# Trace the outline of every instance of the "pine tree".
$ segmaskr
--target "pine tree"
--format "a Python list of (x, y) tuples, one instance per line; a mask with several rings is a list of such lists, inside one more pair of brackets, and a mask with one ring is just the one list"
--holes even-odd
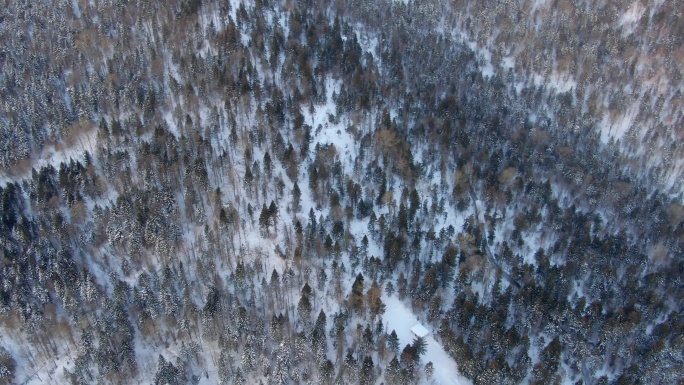
[(549, 382), (555, 374), (558, 368), (560, 362), (561, 348), (561, 344), (558, 336), (556, 336), (542, 351), (540, 355), (540, 362), (535, 365), (532, 372), (534, 380), (538, 382)]
[(157, 372), (154, 381), (155, 385), (163, 385), (170, 384), (168, 385), (180, 384), (184, 382), (180, 377), (180, 373), (179, 369), (174, 366), (171, 362), (166, 361), (162, 355), (159, 355)]
[(407, 344), (402, 351), (401, 356), (401, 361), (403, 365), (407, 370), (407, 374), (409, 375), (409, 378), (412, 378), (415, 370), (415, 367), (418, 361), (418, 356), (415, 350), (411, 345)]
[(400, 204), (399, 211), (397, 219), (400, 232), (406, 232), (408, 229), (408, 215), (405, 204), (402, 201)]
[(397, 281), (397, 289), (398, 295), (400, 299), (404, 299), (406, 297), (407, 291), (407, 281), (405, 277), (403, 272), (401, 272), (399, 277)]
[(312, 332), (311, 339), (312, 349), (316, 355), (320, 358), (322, 353), (324, 355), (327, 348), (326, 321), (327, 318), (325, 312), (321, 310), (318, 316)]
[(344, 360), (344, 368), (349, 381), (350, 382), (355, 382), (358, 378), (359, 373), (358, 372), (358, 363), (351, 348), (348, 348)]
[(270, 219), (270, 215), (269, 211), (266, 207), (265, 203), (264, 203), (260, 212), (259, 219), (258, 221), (261, 234), (263, 237), (267, 237), (269, 232)]
[(250, 372), (256, 368), (257, 362), (256, 342), (254, 337), (251, 333), (247, 336), (247, 340), (244, 346), (243, 351), (241, 358), (242, 367), (248, 372)]
[(398, 354), (398, 351), (400, 344), (398, 337), (395, 330), (392, 330), (387, 340), (388, 347), (396, 354)]
[(374, 364), (370, 356), (366, 356), (363, 361), (361, 369), (360, 384), (363, 385), (369, 385), (373, 383), (375, 375), (374, 374)]
[(363, 290), (363, 283), (364, 279), (362, 274), (360, 272), (356, 277), (354, 282), (352, 286), (352, 292), (349, 300), (350, 308), (359, 314), (363, 314), (365, 312)]
[(275, 384), (279, 385), (283, 385), (288, 383), (289, 377), (289, 370), (291, 362), (290, 359), (290, 353), (288, 348), (284, 342), (281, 342), (278, 348), (275, 353), (275, 357), (276, 363), (274, 372), (272, 377)]
[(268, 217), (269, 223), (273, 225), (275, 229), (277, 226), (278, 213), (278, 209), (274, 201), (271, 201), (271, 202), (268, 209)]
[(388, 281), (385, 287), (385, 292), (388, 297), (390, 297), (394, 294), (395, 288), (391, 281)]
[(369, 241), (367, 236), (368, 235), (364, 234), (361, 244), (361, 251), (364, 253), (366, 253), (368, 249), (369, 245)]
[(295, 181), (294, 184), (292, 192), (292, 208), (295, 213), (299, 212), (301, 209), (301, 192), (298, 185), (297, 181)]
[(429, 380), (433, 376), (434, 370), (434, 366), (432, 362), (428, 362), (425, 366), (425, 377)]
[(10, 382), (11, 384), (15, 374), (16, 368), (16, 361), (8, 351), (2, 346), (0, 346), (0, 382), (9, 384)]
[(268, 178), (270, 179), (272, 174), (272, 161), (270, 155), (268, 151), (266, 151), (263, 159), (264, 169)]
[(381, 299), (382, 291), (376, 280), (374, 280), (371, 287), (368, 291), (367, 296), (367, 301), (370, 313), (373, 320), (378, 316), (384, 314), (386, 306)]
[(300, 300), (297, 307), (298, 313), (299, 318), (305, 326), (310, 324), (310, 314), (312, 310), (312, 306), (309, 298), (313, 292), (307, 282), (303, 288), (302, 288)]
[(416, 360), (427, 352), (427, 342), (426, 342), (424, 337), (420, 337), (416, 336), (413, 341), (411, 346), (414, 351), (416, 354), (415, 358)]
[(319, 368), (320, 375), (322, 383), (327, 384), (331, 384), (335, 374), (334, 364), (328, 359), (325, 359), (321, 364)]
[(437, 295), (432, 298), (429, 305), (427, 317), (429, 322), (433, 322), (437, 320), (439, 318), (441, 311), (441, 307), (442, 301), (441, 296)]
[(247, 381), (240, 367), (238, 367), (234, 373), (232, 381), (233, 384), (238, 385), (243, 385), (247, 384)]
[(249, 167), (245, 167), (245, 173), (244, 178), (245, 186), (250, 193), (252, 190), (252, 184), (254, 180), (254, 176), (251, 168), (248, 166)]
[(374, 342), (373, 333), (371, 329), (369, 324), (368, 323), (364, 329), (364, 330), (362, 339), (365, 350), (369, 350), (374, 346)]
[(326, 273), (324, 268), (320, 268), (318, 272), (317, 277), (317, 286), (318, 290), (322, 292), (324, 290), (325, 284), (327, 281), (327, 273)]
[(376, 233), (376, 228), (377, 218), (375, 212), (373, 211), (370, 216), (369, 221), (367, 227), (369, 232), (374, 236), (378, 233)]

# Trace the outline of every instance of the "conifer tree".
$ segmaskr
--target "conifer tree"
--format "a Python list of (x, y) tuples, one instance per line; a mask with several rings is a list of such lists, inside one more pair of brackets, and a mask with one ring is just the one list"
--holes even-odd
[(392, 330), (387, 340), (388, 347), (396, 354), (398, 354), (399, 347), (400, 345), (398, 337), (395, 330)]
[(294, 184), (292, 192), (292, 208), (295, 213), (300, 211), (301, 209), (301, 192), (298, 185), (297, 181), (295, 181)]

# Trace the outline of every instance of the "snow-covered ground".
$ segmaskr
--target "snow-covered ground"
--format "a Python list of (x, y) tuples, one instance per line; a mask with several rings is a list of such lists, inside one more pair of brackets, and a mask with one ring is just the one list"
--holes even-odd
[[(471, 381), (459, 374), (457, 364), (447, 353), (439, 343), (433, 337), (435, 330), (430, 330), (429, 326), (424, 325), (432, 332), (425, 339), (427, 343), (427, 352), (421, 357), (422, 365), (432, 362), (434, 366), (434, 372), (431, 378), (423, 381), (424, 384), (447, 385), (472, 385)], [(407, 345), (412, 343), (414, 337), (410, 329), (420, 322), (409, 308), (395, 296), (389, 297), (383, 295), (383, 300), (386, 305), (386, 311), (383, 317), (387, 324), (387, 332), (395, 330), (400, 342), (400, 349)]]
[(70, 159), (83, 161), (85, 152), (94, 153), (97, 129), (92, 128), (78, 135), (73, 141), (73, 144), (69, 146), (62, 143), (57, 146), (52, 144), (48, 145), (42, 150), (40, 154), (36, 154), (31, 158), (9, 169), (0, 169), (0, 186), (5, 187), (8, 183), (20, 181), (31, 176), (32, 170), (39, 170), (43, 167), (50, 165), (57, 169), (59, 169), (61, 163), (69, 163)]

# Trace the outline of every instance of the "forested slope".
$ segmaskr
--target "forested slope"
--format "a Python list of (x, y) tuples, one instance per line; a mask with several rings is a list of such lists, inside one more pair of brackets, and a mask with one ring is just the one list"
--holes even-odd
[[(677, 138), (678, 68), (659, 68), (669, 87), (645, 89), (634, 99), (673, 115), (638, 115), (644, 129), (617, 144), (601, 136), (607, 113), (620, 119), (628, 104), (608, 102), (616, 87), (596, 80), (590, 70), (578, 72), (567, 90), (549, 77), (561, 64), (545, 65), (546, 51), (574, 49), (566, 39), (535, 41), (558, 24), (545, 24), (525, 41), (511, 29), (509, 43), (493, 30), (507, 22), (499, 5), (422, 2), (214, 2), (193, 0), (161, 2), (13, 2), (0, 11), (2, 108), (0, 112), (0, 178), (0, 380), (9, 383), (393, 383), (492, 383), (676, 383), (684, 370), (682, 300), (684, 209), (675, 177), (681, 160)], [(419, 338), (402, 347), (383, 315), (398, 302), (423, 322), (453, 361), (427, 362), (435, 351)], [(642, 11), (638, 26), (672, 36), (676, 23), (660, 13), (666, 3)], [(651, 146), (669, 147), (671, 162), (658, 169)], [(582, 42), (614, 41), (595, 31), (577, 27)], [(617, 70), (615, 79), (636, 79), (644, 56), (637, 56), (633, 77)], [(606, 58), (590, 49), (582, 61)], [(538, 53), (535, 60), (524, 57), (525, 51)]]

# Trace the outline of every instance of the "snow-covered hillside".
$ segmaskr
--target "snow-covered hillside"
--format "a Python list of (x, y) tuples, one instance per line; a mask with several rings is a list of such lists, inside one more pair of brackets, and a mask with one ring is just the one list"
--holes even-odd
[[(661, 80), (675, 75), (669, 67), (654, 75), (643, 67), (645, 45), (633, 52), (634, 80), (618, 91), (615, 82), (626, 77), (601, 52), (631, 57), (619, 43), (580, 28), (581, 45), (549, 31), (568, 32), (568, 11), (601, 19), (606, 10), (551, 9), (544, 3), (345, 1), (332, 3), (263, 1), (251, 3), (182, 0), (166, 2), (70, 2), (15, 4), (0, 13), (0, 32), (8, 45), (1, 53), (0, 167), (0, 383), (231, 383), (384, 384), (634, 383), (648, 377), (654, 383), (673, 383), (682, 372), (681, 291), (684, 209), (675, 181), (681, 159), (677, 141), (649, 128), (633, 138), (650, 143), (635, 150), (635, 141), (611, 142), (610, 137), (631, 138), (634, 122), (677, 125), (677, 83), (665, 88)], [(648, 13), (647, 28), (668, 24), (664, 2), (618, 12), (621, 37), (638, 34)], [(666, 146), (668, 161), (660, 169), (652, 146)], [(415, 338), (409, 329), (420, 322), (431, 332), (425, 339)], [(617, 71), (612, 78), (596, 79), (594, 66)], [(577, 61), (567, 54), (574, 43), (581, 47)], [(508, 28), (512, 18), (530, 21)]]

